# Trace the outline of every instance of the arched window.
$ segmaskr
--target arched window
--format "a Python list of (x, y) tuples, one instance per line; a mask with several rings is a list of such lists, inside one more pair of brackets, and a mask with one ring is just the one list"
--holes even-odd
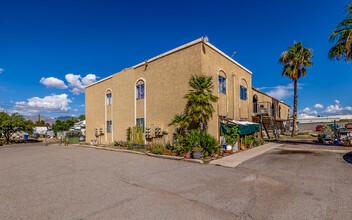
[(281, 106), (279, 106), (279, 108), (278, 117), (281, 118)]
[(240, 99), (243, 100), (248, 100), (248, 94), (247, 87), (248, 89), (247, 83), (245, 79), (242, 79), (240, 85)]
[(224, 76), (218, 75), (218, 82), (219, 92), (225, 94), (226, 94), (226, 78)]
[(253, 113), (257, 113), (258, 111), (258, 99), (257, 95), (254, 95), (253, 98)]
[(106, 105), (109, 105), (107, 106), (112, 105), (112, 94), (111, 90), (107, 90), (106, 93)]
[(145, 94), (144, 90), (145, 86), (143, 81), (141, 80), (137, 82), (136, 87), (136, 98), (137, 100), (144, 99), (144, 94)]

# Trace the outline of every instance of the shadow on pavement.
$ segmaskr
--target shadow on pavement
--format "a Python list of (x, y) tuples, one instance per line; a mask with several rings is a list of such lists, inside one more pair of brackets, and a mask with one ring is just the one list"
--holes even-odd
[(351, 164), (352, 164), (352, 151), (348, 153), (343, 156), (343, 159), (347, 162)]
[(288, 144), (296, 145), (305, 144), (315, 145), (322, 146), (344, 146), (341, 144), (329, 144), (319, 143), (318, 140), (303, 140), (305, 139), (301, 140), (294, 139), (292, 140), (278, 140), (277, 143)]

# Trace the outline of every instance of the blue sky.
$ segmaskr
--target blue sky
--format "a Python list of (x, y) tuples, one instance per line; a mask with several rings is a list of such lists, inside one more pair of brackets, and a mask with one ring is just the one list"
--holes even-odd
[(0, 0), (0, 107), (7, 110), (16, 109), (25, 114), (35, 114), (39, 112), (45, 115), (53, 116), (65, 114), (78, 115), (84, 112), (84, 85), (112, 74), (203, 36), (207, 35), (211, 43), (230, 56), (236, 51), (234, 59), (253, 72), (253, 86), (261, 89), (292, 105), (293, 97), (289, 79), (281, 77), (282, 66), (278, 64), (279, 55), (296, 41), (301, 41), (305, 47), (312, 48), (314, 66), (308, 70), (307, 76), (299, 80), (300, 86), (298, 101), (300, 112), (309, 115), (319, 114), (352, 113), (352, 79), (351, 74), (352, 64), (327, 60), (328, 49), (332, 46), (327, 40), (338, 22), (344, 18), (344, 8), (348, 1), (339, 0), (333, 1), (322, 0), (288, 1), (271, 0), (264, 1), (128, 1), (32, 1)]

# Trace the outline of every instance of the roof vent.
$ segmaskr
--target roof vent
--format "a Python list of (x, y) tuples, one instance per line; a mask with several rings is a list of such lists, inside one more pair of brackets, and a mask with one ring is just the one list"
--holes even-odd
[(203, 37), (203, 42), (207, 42), (205, 43), (209, 42), (209, 40), (207, 36)]

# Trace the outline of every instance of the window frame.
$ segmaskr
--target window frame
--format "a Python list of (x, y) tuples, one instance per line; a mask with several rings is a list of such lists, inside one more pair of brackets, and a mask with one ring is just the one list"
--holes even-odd
[(106, 93), (106, 104), (107, 106), (112, 105), (112, 93), (110, 92), (111, 93)]
[(112, 120), (107, 120), (106, 123), (106, 132), (108, 133), (112, 133)]
[(226, 83), (226, 79), (227, 81), (226, 77), (219, 75), (218, 76), (218, 89), (219, 93), (221, 93), (226, 94), (227, 92)]
[(136, 100), (140, 100), (145, 98), (145, 86), (143, 82), (142, 84), (136, 85)]
[(240, 99), (243, 100), (247, 100), (248, 98), (248, 89), (244, 86), (240, 85)]

